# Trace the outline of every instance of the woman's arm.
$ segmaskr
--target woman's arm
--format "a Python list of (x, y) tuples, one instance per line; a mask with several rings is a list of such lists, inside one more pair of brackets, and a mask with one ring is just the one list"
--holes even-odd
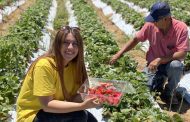
[(39, 99), (42, 105), (43, 105), (43, 109), (45, 112), (58, 113), (66, 113), (76, 111), (85, 110), (83, 109), (93, 108), (101, 105), (99, 104), (101, 103), (96, 102), (97, 100), (97, 98), (92, 98), (88, 99), (83, 102), (79, 103), (71, 102), (56, 100), (53, 100), (53, 96), (39, 96)]

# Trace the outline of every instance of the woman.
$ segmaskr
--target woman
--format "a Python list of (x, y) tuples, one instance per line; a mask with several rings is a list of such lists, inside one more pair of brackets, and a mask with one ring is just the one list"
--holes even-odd
[(97, 121), (94, 116), (84, 109), (96, 107), (100, 105), (100, 103), (96, 102), (97, 98), (92, 98), (82, 101), (80, 95), (76, 93), (87, 80), (87, 75), (84, 63), (83, 46), (83, 41), (79, 31), (79, 28), (66, 26), (62, 29), (58, 31), (52, 46), (48, 52), (42, 56), (37, 59), (30, 67), (24, 80), (17, 102), (17, 122), (79, 122), (77, 121), (84, 122), (90, 121), (89, 122)]

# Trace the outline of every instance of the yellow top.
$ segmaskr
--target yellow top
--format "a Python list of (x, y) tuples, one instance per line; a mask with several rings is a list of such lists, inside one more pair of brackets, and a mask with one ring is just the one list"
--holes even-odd
[[(48, 59), (54, 64), (55, 64), (54, 60), (51, 58), (43, 58), (38, 61), (34, 68), (33, 76), (32, 78), (32, 73), (30, 70), (27, 74), (17, 100), (17, 122), (32, 122), (37, 113), (41, 108), (42, 110), (42, 106), (39, 101), (38, 96), (48, 96), (53, 95), (55, 100), (64, 100), (64, 95), (63, 97), (61, 83), (59, 78), (58, 73), (51, 65), (48, 60)], [(75, 67), (76, 67), (74, 63), (69, 63), (69, 65), (65, 68), (64, 69), (64, 76), (65, 86), (67, 90), (70, 94), (74, 94), (76, 93), (79, 86), (75, 84), (74, 83), (74, 77), (76, 77)]]

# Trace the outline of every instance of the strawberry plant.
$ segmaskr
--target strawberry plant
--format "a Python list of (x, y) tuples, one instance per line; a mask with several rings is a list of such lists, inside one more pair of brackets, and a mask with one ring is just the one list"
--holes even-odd
[(0, 96), (0, 121), (4, 121), (9, 117), (8, 112), (9, 111), (13, 109), (13, 104), (15, 104), (16, 98), (17, 97), (20, 86), (20, 82), (23, 78), (25, 73), (26, 68), (31, 57), (33, 52), (37, 50), (39, 41), (41, 36), (42, 36), (42, 30), (45, 25), (49, 9), (51, 5), (51, 0), (37, 0), (35, 4), (31, 7), (24, 13), (19, 21), (11, 28), (10, 27), (9, 35), (0, 38), (0, 58), (1, 56), (0, 63), (0, 87), (1, 91)]
[[(136, 93), (126, 94), (124, 95), (119, 105), (115, 106), (104, 105), (104, 111), (103, 115), (109, 119), (109, 121), (113, 121), (115, 122), (122, 121), (130, 120), (128, 121), (137, 120), (141, 121), (145, 120), (154, 121), (154, 120), (159, 121), (169, 120), (169, 117), (158, 109), (155, 109), (150, 99), (150, 94), (148, 89), (146, 86), (146, 79), (142, 73), (136, 71), (136, 67), (137, 63), (130, 58), (127, 54), (122, 57), (118, 62), (118, 63), (113, 66), (108, 65), (106, 61), (108, 56), (109, 58), (119, 50), (116, 44), (111, 35), (105, 29), (102, 25), (94, 11), (92, 6), (88, 5), (85, 0), (71, 0), (75, 14), (78, 20), (79, 27), (81, 28), (82, 35), (85, 39), (86, 55), (86, 60), (89, 64), (90, 73), (89, 71), (90, 77), (97, 77), (107, 79), (114, 79), (126, 81), (130, 82), (136, 89)], [(149, 116), (151, 113), (152, 117), (150, 119)], [(141, 112), (144, 110), (146, 112)]]
[(121, 14), (123, 19), (127, 22), (125, 23), (129, 23), (133, 25), (134, 25), (135, 29), (138, 30), (143, 26), (144, 22), (145, 21), (141, 18), (144, 17), (139, 13), (138, 13), (127, 5), (117, 0), (101, 0), (106, 3), (112, 7), (112, 9), (116, 11), (116, 13)]

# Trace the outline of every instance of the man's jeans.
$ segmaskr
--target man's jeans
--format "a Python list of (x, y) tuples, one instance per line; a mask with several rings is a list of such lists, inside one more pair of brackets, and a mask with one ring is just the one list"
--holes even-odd
[(175, 91), (175, 89), (177, 86), (180, 80), (182, 75), (183, 75), (183, 64), (181, 62), (177, 60), (174, 60), (166, 64), (162, 64), (158, 66), (158, 71), (155, 73), (153, 73), (149, 72), (147, 66), (144, 70), (144, 71), (147, 75), (149, 80), (148, 79), (148, 84), (147, 84), (150, 88), (150, 90), (154, 90), (159, 87), (162, 87), (164, 85), (164, 81), (165, 81), (167, 77), (168, 79), (168, 83), (165, 87), (166, 93), (167, 96), (171, 96), (173, 91)]

